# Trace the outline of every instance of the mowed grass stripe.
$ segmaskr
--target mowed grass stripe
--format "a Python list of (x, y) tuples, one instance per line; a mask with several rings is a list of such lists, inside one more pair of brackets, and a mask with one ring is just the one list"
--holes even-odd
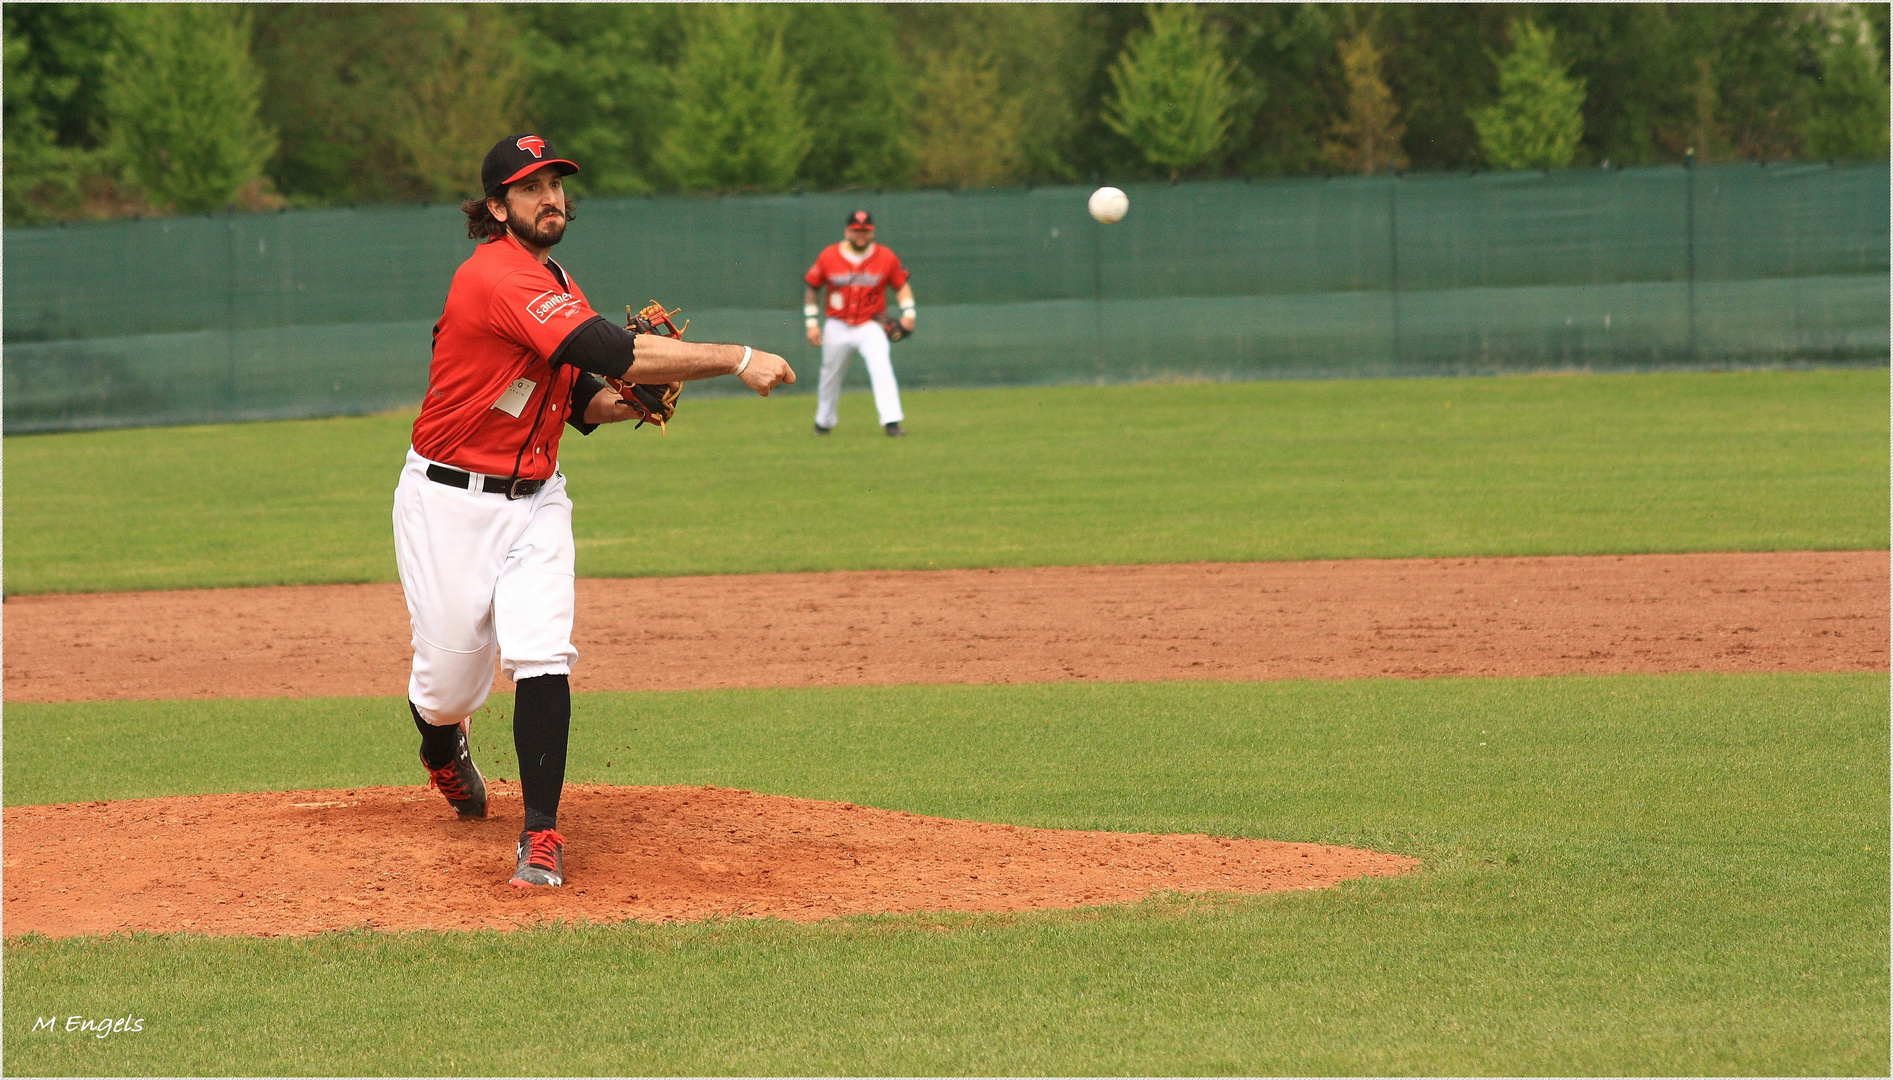
[[(869, 401), (847, 398), (844, 425), (826, 440), (809, 435), (808, 399), (687, 399), (667, 438), (621, 428), (566, 439), (562, 460), (575, 498), (579, 573), (599, 576), (1323, 558), (1885, 548), (1888, 524), (1888, 371), (1863, 370), (1262, 383), (932, 392), (909, 395), (911, 438), (889, 441), (869, 421)], [(6, 590), (21, 593), (395, 580), (389, 512), (411, 415), (7, 438)]]
[[(991, 686), (583, 695), (575, 724), (574, 778), (625, 783), (711, 783), (1033, 826), (1212, 832), (1365, 845), (1421, 855), (1420, 874), (1317, 893), (1233, 900), (1157, 900), (1133, 907), (1022, 916), (881, 917), (797, 927), (776, 922), (556, 928), (511, 934), (342, 934), (304, 940), (210, 940), (185, 937), (6, 943), (4, 1050), (12, 1073), (1071, 1073), (1885, 1073), (1888, 1067), (1888, 688), (1884, 675), (1671, 676), (1479, 680)], [(416, 780), (399, 700), (132, 704), (8, 707), (8, 801)], [(102, 1039), (31, 1032), (36, 1015), (145, 1016), (144, 1032)], [(491, 768), (505, 775), (503, 697), (480, 727)], [(441, 1014), (443, 987), (470, 987), (479, 1004)]]

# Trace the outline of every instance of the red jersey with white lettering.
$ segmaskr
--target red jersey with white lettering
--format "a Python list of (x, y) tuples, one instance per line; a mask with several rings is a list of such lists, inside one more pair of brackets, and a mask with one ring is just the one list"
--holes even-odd
[(862, 325), (886, 309), (885, 289), (900, 289), (910, 276), (894, 252), (878, 244), (870, 244), (865, 256), (856, 261), (843, 252), (853, 250), (839, 242), (823, 249), (805, 276), (805, 281), (811, 288), (827, 288), (826, 313), (851, 325)]
[(568, 335), (596, 315), (569, 274), (563, 282), (508, 235), (481, 244), (455, 273), (440, 320), (436, 323), (428, 389), (411, 435), (414, 449), (425, 458), (471, 472), (534, 479), (550, 479), (556, 468), (558, 446), (578, 369), (565, 363), (555, 370), (547, 363)]

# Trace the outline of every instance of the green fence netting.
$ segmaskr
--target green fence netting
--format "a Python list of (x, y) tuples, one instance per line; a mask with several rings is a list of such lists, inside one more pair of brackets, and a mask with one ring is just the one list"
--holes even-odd
[[(1888, 362), (1888, 165), (1757, 165), (1134, 185), (1127, 220), (1101, 227), (1084, 214), (1087, 188), (584, 200), (558, 255), (602, 312), (655, 298), (686, 309), (693, 337), (747, 342), (782, 353), (811, 377), (819, 359), (801, 338), (801, 275), (853, 207), (867, 207), (912, 272), (922, 331), (894, 353), (904, 387), (1817, 364)], [(360, 413), (417, 404), (426, 380), (430, 331), (454, 269), (471, 249), (456, 207), (428, 206), (230, 215), (4, 230), (4, 424), (6, 433)]]

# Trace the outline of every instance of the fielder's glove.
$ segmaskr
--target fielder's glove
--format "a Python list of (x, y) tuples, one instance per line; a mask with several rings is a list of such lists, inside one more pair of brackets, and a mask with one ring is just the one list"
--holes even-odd
[[(609, 377), (605, 382), (620, 395), (621, 402), (640, 412), (637, 428), (648, 422), (658, 423), (661, 433), (667, 433), (666, 423), (674, 416), (682, 387), (681, 383), (655, 384), (633, 383)], [(681, 339), (690, 322), (679, 328), (670, 318), (676, 311), (666, 311), (661, 303), (653, 301), (634, 315), (628, 305), (626, 329), (634, 335), (648, 333)]]
[(911, 335), (916, 331), (905, 329), (899, 319), (892, 317), (884, 312), (877, 319), (890, 343), (897, 342)]

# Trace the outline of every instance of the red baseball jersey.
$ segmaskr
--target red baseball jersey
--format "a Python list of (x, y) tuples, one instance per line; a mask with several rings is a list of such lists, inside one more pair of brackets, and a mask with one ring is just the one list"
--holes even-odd
[(909, 274), (891, 249), (873, 243), (857, 263), (844, 254), (844, 244), (839, 242), (823, 249), (805, 276), (805, 281), (811, 288), (827, 288), (827, 314), (851, 325), (861, 325), (886, 309), (885, 289), (898, 289), (908, 281)]
[(596, 315), (569, 274), (562, 283), (551, 267), (541, 264), (509, 235), (481, 244), (456, 272), (433, 336), (433, 352), (428, 389), (411, 435), (415, 450), (428, 459), (472, 472), (511, 477), (536, 479), (552, 477), (577, 368), (563, 364), (555, 371), (547, 363), (567, 336)]

